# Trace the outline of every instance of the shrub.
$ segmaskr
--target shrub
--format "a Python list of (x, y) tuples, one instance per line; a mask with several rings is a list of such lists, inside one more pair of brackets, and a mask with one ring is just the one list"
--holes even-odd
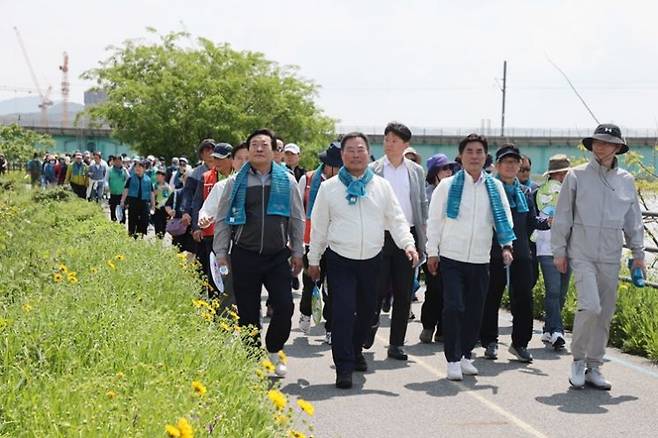
[(0, 193), (0, 309), (0, 436), (117, 436), (145, 437), (164, 436), (167, 425), (181, 429), (189, 423), (198, 436), (245, 437), (267, 437), (284, 435), (285, 429), (279, 412), (266, 397), (270, 385), (259, 368), (260, 352), (247, 346), (232, 319), (215, 316), (216, 305), (195, 299), (202, 287), (194, 268), (160, 241), (132, 240), (121, 226), (110, 222), (96, 205), (75, 199), (57, 203), (58, 191), (48, 191), (34, 202), (26, 189)]

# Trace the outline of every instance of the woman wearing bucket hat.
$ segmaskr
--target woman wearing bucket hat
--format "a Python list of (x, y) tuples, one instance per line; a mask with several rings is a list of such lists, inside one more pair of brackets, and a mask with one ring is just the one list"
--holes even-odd
[(643, 224), (633, 176), (628, 172), (618, 167), (617, 155), (628, 151), (628, 146), (622, 137), (620, 128), (612, 124), (603, 124), (598, 126), (592, 136), (582, 140), (583, 145), (593, 153), (590, 162), (571, 169), (565, 179), (559, 196), (551, 234), (551, 245), (557, 270), (565, 274), (569, 264), (573, 270), (578, 298), (571, 347), (573, 359), (570, 380), (572, 386), (582, 388), (586, 383), (600, 389), (609, 390), (611, 385), (600, 372), (609, 335), (609, 329), (615, 308), (621, 255), (624, 239), (631, 250), (633, 259), (632, 268), (645, 269), (644, 255)]
[[(436, 342), (442, 341), (442, 320), (441, 315), (443, 308), (443, 295), (442, 280), (439, 273), (436, 275), (430, 275), (425, 262), (423, 269), (425, 273), (426, 287), (424, 301), (421, 310), (421, 320), (423, 327), (419, 338), (422, 343), (431, 343), (433, 337)], [(425, 186), (427, 199), (431, 199), (434, 190), (442, 179), (447, 178), (453, 175), (456, 164), (456, 162), (451, 160), (444, 154), (439, 153), (432, 156), (427, 160), (427, 169), (426, 182)]]
[[(542, 273), (545, 289), (544, 309), (545, 313), (542, 341), (560, 351), (565, 345), (564, 330), (561, 315), (561, 311), (564, 305), (569, 284), (570, 270), (564, 273), (558, 271), (553, 262), (553, 254), (551, 248), (551, 230), (542, 231), (538, 230), (533, 237), (536, 243), (536, 253)], [(553, 219), (558, 198), (565, 177), (570, 168), (570, 160), (565, 154), (558, 154), (550, 157), (548, 171), (543, 175), (547, 178), (534, 193), (535, 202), (540, 217)]]

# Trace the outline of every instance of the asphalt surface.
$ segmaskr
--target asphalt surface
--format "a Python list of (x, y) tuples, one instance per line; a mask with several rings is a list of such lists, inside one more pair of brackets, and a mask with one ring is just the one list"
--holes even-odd
[(478, 376), (464, 378), (464, 382), (452, 382), (445, 379), (446, 363), (441, 343), (422, 344), (417, 340), (422, 327), (419, 321), (421, 303), (413, 303), (413, 311), (418, 319), (409, 323), (405, 350), (410, 355), (407, 363), (387, 358), (389, 316), (384, 314), (374, 347), (364, 353), (370, 369), (367, 373), (354, 373), (354, 387), (350, 390), (335, 389), (335, 374), (329, 345), (324, 344), (324, 326), (313, 327), (307, 337), (298, 328), (298, 305), (293, 322), (293, 330), (286, 349), (289, 359), (289, 373), (281, 382), (282, 391), (293, 398), (300, 397), (315, 404), (315, 414), (311, 421), (315, 428), (314, 437), (419, 437), (423, 436), (552, 437), (609, 436), (658, 437), (658, 367), (644, 359), (624, 354), (614, 349), (608, 349), (607, 362), (601, 370), (614, 386), (611, 391), (570, 389), (568, 381), (571, 359), (569, 352), (558, 353), (540, 343), (541, 323), (535, 322), (535, 335), (529, 348), (535, 359), (531, 365), (513, 361), (506, 348), (510, 345), (511, 316), (502, 310), (500, 314), (501, 340), (498, 360), (490, 361), (483, 358), (483, 349), (478, 347), (474, 364), (481, 371)]

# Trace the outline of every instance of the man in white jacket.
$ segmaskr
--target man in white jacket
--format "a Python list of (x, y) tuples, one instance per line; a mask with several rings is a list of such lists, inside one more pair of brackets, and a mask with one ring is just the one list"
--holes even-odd
[(444, 293), (443, 326), (445, 355), (448, 362), (447, 373), (448, 380), (462, 380), (463, 374), (476, 375), (479, 371), (472, 365), (471, 354), (478, 337), (485, 299), (488, 289), (490, 253), (494, 229), (502, 251), (503, 263), (508, 266), (512, 261), (512, 243), (515, 237), (512, 227), (512, 218), (508, 200), (501, 182), (482, 171), (487, 157), (488, 145), (486, 138), (472, 133), (459, 143), (459, 154), (462, 160), (463, 169), (455, 175), (442, 180), (434, 191), (430, 203), (427, 230), (428, 271), (435, 276), (440, 266)]
[(341, 141), (341, 155), (344, 166), (339, 172), (338, 177), (325, 181), (320, 187), (311, 215), (312, 224), (309, 254), (309, 274), (314, 281), (320, 277), (320, 258), (326, 249), (328, 283), (332, 293), (333, 314), (332, 319), (332, 353), (337, 375), (335, 387), (343, 389), (352, 388), (352, 371), (367, 371), (367, 364), (361, 352), (365, 334), (368, 330), (377, 299), (377, 291), (372, 282), (380, 275), (384, 242), (384, 229), (389, 231), (398, 248), (403, 248), (411, 264), (417, 264), (418, 254), (407, 221), (390, 184), (368, 168), (370, 151), (368, 140), (364, 134), (355, 132), (345, 135)]

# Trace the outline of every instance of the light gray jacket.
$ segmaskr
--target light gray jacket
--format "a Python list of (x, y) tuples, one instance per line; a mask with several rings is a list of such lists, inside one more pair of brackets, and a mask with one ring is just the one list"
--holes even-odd
[(593, 158), (588, 163), (572, 168), (566, 176), (561, 189), (551, 230), (551, 245), (554, 256), (564, 256), (574, 259), (605, 263), (620, 263), (623, 238), (632, 251), (634, 258), (644, 258), (644, 232), (642, 218), (633, 176), (628, 172), (618, 167), (616, 158), (612, 169), (604, 168)]
[[(408, 170), (410, 185), (410, 193), (413, 217), (413, 224), (417, 237), (416, 246), (418, 251), (421, 255), (425, 253), (426, 245), (426, 226), (428, 214), (428, 201), (426, 196), (425, 183), (425, 175), (424, 170), (421, 166), (404, 157), (404, 163)], [(369, 165), (375, 174), (384, 177), (384, 173), (385, 157), (382, 157)]]

